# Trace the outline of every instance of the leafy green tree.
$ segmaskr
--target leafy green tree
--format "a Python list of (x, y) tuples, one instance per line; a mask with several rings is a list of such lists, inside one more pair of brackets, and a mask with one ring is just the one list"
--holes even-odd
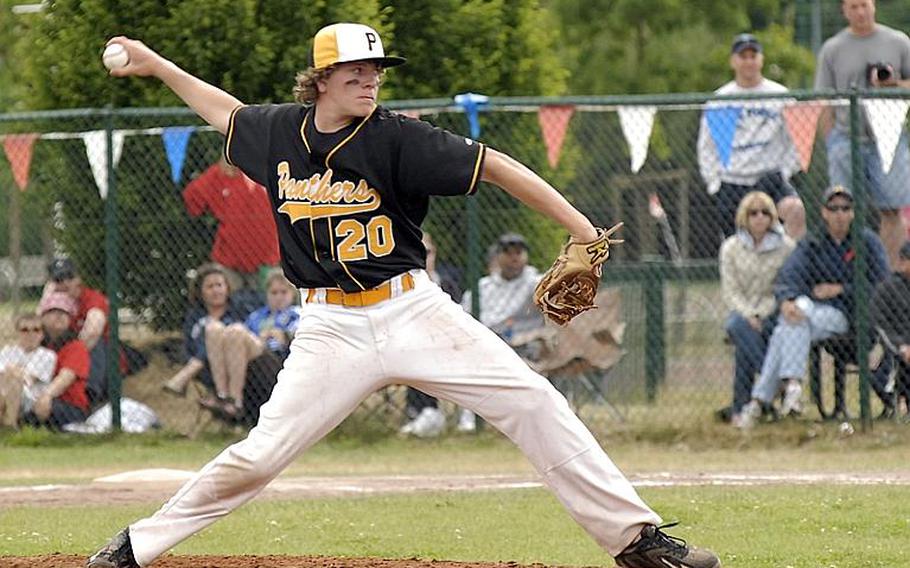
[(401, 0), (394, 3), (391, 18), (395, 31), (393, 49), (410, 58), (408, 65), (394, 71), (394, 78), (390, 83), (396, 98), (407, 99), (450, 97), (458, 93), (470, 91), (492, 96), (555, 95), (564, 93), (568, 71), (561, 63), (555, 49), (559, 39), (553, 32), (557, 24), (551, 13), (541, 8), (539, 0)]
[[(778, 0), (704, 0), (700, 2), (685, 2), (681, 0), (554, 0), (553, 9), (559, 15), (566, 53), (564, 60), (576, 62), (570, 81), (570, 91), (580, 94), (605, 94), (710, 91), (730, 79), (728, 63), (729, 44), (734, 34), (748, 31), (755, 32), (766, 44), (766, 63), (774, 79), (798, 86), (811, 74), (813, 63), (811, 52), (793, 44), (791, 27), (777, 23), (785, 17)], [(768, 25), (767, 29), (759, 29), (756, 24)]]

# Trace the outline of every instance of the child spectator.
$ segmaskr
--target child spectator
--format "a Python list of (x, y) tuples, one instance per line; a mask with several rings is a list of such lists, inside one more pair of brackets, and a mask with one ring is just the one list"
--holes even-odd
[(0, 352), (0, 426), (16, 427), (20, 414), (31, 411), (35, 401), (51, 381), (56, 363), (56, 353), (40, 345), (44, 337), (40, 316), (33, 314), (23, 314), (16, 318), (15, 323), (19, 338), (15, 344), (5, 346)]
[(297, 291), (280, 270), (273, 270), (266, 279), (267, 304), (251, 313), (246, 321), (247, 328), (264, 342), (268, 351), (274, 354), (283, 360), (289, 352), (289, 344), (296, 330), (300, 315), (300, 307), (294, 303), (297, 297)]

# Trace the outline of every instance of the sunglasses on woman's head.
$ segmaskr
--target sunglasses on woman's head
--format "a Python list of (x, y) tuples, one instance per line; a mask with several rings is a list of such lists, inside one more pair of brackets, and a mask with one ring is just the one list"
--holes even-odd
[(760, 214), (761, 214), (767, 217), (771, 217), (771, 211), (767, 209), (751, 209), (749, 210), (748, 211), (748, 215), (751, 216), (756, 216)]

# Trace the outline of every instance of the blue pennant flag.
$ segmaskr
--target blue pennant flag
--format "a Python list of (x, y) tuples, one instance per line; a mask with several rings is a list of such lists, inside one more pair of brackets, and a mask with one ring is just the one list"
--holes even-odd
[(706, 118), (708, 127), (722, 165), (726, 168), (729, 166), (734, 138), (738, 121), (742, 111), (742, 107), (736, 106), (726, 106), (724, 107), (710, 108), (706, 110)]
[(469, 123), (470, 133), (472, 139), (477, 140), (480, 136), (480, 126), (478, 113), (479, 109), (486, 107), (489, 100), (488, 96), (469, 92), (456, 95), (454, 99), (456, 105), (460, 106), (465, 113)]
[(188, 143), (191, 135), (196, 127), (169, 127), (163, 129), (162, 138), (168, 160), (171, 167), (171, 177), (175, 184), (179, 184), (181, 178), (183, 165), (185, 160)]

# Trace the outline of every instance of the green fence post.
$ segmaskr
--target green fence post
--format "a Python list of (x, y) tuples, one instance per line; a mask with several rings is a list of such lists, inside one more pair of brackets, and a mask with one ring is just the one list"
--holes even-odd
[(114, 121), (114, 110), (110, 104), (104, 110), (107, 149), (107, 195), (105, 201), (105, 286), (109, 302), (110, 312), (109, 316), (108, 373), (108, 389), (110, 402), (112, 409), (112, 430), (121, 431), (121, 410), (120, 406), (122, 379), (120, 372), (119, 312), (119, 230), (117, 216), (117, 197), (113, 145)]
[(645, 307), (645, 357), (646, 393), (648, 402), (654, 402), (659, 384), (664, 381), (666, 366), (664, 283), (662, 261), (648, 261), (646, 267), (646, 276), (643, 282), (643, 299)]
[(851, 145), (852, 191), (854, 195), (855, 216), (851, 233), (855, 253), (854, 284), (854, 310), (857, 357), (857, 362), (859, 369), (859, 389), (861, 422), (863, 431), (871, 429), (871, 414), (869, 390), (869, 353), (870, 347), (868, 298), (870, 292), (866, 278), (868, 262), (863, 234), (866, 223), (867, 195), (863, 171), (863, 162), (859, 146), (861, 124), (858, 92), (855, 88), (850, 94), (850, 127)]
[[(479, 280), (482, 275), (481, 257), (483, 256), (479, 240), (480, 229), (478, 204), (476, 197), (468, 197), (466, 205), (467, 227), (467, 249), (466, 276), (471, 292), (471, 314), (475, 317), (479, 317), (480, 305)], [(477, 141), (480, 137), (481, 131), (478, 114), (478, 107), (487, 103), (488, 97), (471, 93), (465, 93), (454, 96), (455, 103), (461, 107), (468, 122), (471, 139)], [(485, 422), (478, 417), (475, 422), (478, 430), (482, 430)]]

